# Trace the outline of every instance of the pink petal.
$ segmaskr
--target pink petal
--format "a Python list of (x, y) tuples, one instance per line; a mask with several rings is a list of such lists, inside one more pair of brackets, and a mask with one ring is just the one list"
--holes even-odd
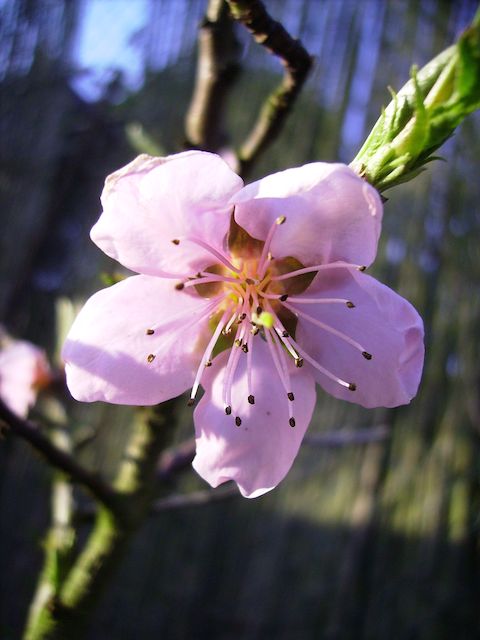
[(321, 272), (303, 296), (347, 299), (355, 304), (355, 308), (350, 309), (342, 303), (302, 304), (289, 301), (291, 306), (342, 332), (359, 343), (373, 358), (367, 361), (358, 349), (307, 320), (299, 318), (296, 334), (298, 343), (324, 367), (347, 382), (354, 382), (357, 388), (354, 392), (344, 388), (316, 370), (314, 374), (319, 384), (335, 397), (357, 403), (368, 408), (380, 406), (391, 407), (406, 404), (416, 395), (422, 372), (424, 353), (422, 320), (412, 305), (389, 288), (367, 275), (354, 270), (337, 269)]
[(318, 162), (287, 170), (268, 176), (245, 187), (230, 200), (236, 205), (235, 220), (254, 237), (264, 240), (276, 218), (283, 215), (288, 219), (277, 229), (271, 245), (272, 254), (277, 258), (292, 256), (301, 261), (305, 266), (340, 261), (344, 261), (368, 266), (375, 258), (383, 211), (381, 202), (377, 191), (345, 165)]
[[(73, 324), (63, 349), (63, 357), (66, 363), (67, 384), (74, 398), (83, 401), (101, 400), (117, 404), (149, 405), (156, 404), (181, 394), (191, 385), (202, 353), (202, 342), (208, 326), (208, 317), (203, 317), (213, 302), (192, 294), (175, 290), (174, 281), (141, 275), (131, 277), (95, 294), (88, 300)], [(155, 359), (149, 363), (147, 357), (154, 353)], [(153, 335), (146, 334), (149, 329), (155, 330)]]
[[(206, 370), (203, 382), (205, 393), (194, 414), (197, 443), (197, 452), (193, 464), (196, 471), (213, 487), (229, 480), (234, 480), (245, 497), (257, 497), (274, 488), (284, 477), (290, 468), (297, 453), (311, 417), (315, 402), (315, 386), (312, 376), (304, 370), (290, 366), (292, 392), (296, 395), (293, 404), (296, 427), (289, 426), (288, 399), (275, 369), (267, 346), (264, 340), (258, 336), (254, 340), (252, 356), (252, 392), (255, 397), (255, 405), (248, 404), (248, 395), (246, 363), (247, 357), (242, 355), (235, 375), (232, 393), (232, 415), (226, 416), (222, 399), (223, 383), (228, 352), (224, 352), (216, 357), (211, 367)], [(237, 416), (241, 418), (241, 425), (236, 427), (235, 420)]]
[(216, 248), (221, 249), (228, 230), (232, 206), (227, 203), (229, 199), (244, 183), (220, 157), (214, 154), (197, 151), (190, 151), (163, 158), (159, 158), (142, 155), (125, 167), (108, 177), (102, 195), (103, 213), (91, 232), (92, 240), (108, 255), (134, 271), (154, 275), (171, 274), (190, 275), (216, 262), (212, 255), (197, 245), (186, 241), (177, 246), (171, 240), (186, 236), (196, 236)]
[(20, 417), (26, 417), (29, 409), (35, 402), (38, 390), (50, 379), (50, 369), (44, 351), (29, 342), (23, 341), (17, 341), (9, 344), (0, 351), (0, 396), (7, 406)]

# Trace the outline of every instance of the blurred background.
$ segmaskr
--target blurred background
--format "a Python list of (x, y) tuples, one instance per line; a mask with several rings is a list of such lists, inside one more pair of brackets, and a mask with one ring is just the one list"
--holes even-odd
[[(204, 505), (162, 510), (143, 526), (94, 615), (88, 639), (314, 639), (470, 640), (480, 637), (478, 606), (480, 599), (480, 375), (479, 320), (480, 301), (479, 198), (480, 121), (478, 114), (470, 117), (439, 152), (446, 162), (436, 161), (417, 180), (389, 191), (379, 257), (371, 272), (411, 301), (425, 318), (427, 350), (426, 369), (419, 395), (407, 408), (369, 411), (330, 398), (320, 390), (314, 420), (291, 473), (276, 490), (252, 502), (235, 496)], [(205, 10), (205, 0), (0, 0), (0, 320), (12, 334), (44, 346), (58, 365), (58, 348), (77, 307), (119, 269), (90, 243), (88, 232), (100, 213), (99, 195), (106, 175), (145, 150), (169, 153), (181, 150), (185, 138), (183, 121), (193, 91), (197, 28)], [(421, 66), (453, 41), (472, 18), (478, 3), (473, 0), (278, 0), (265, 6), (315, 57), (315, 67), (282, 134), (256, 164), (252, 178), (314, 160), (350, 162), (389, 98), (388, 85), (398, 90), (407, 79), (413, 62)], [(0, 639), (19, 638), (42, 563), (42, 540), (48, 527), (51, 472), (23, 442), (10, 437), (0, 443)], [(101, 405), (84, 406), (65, 398), (43, 398), (33, 415), (66, 426), (79, 460), (111, 477), (130, 429), (131, 409)], [(279, 81), (282, 67), (239, 28), (242, 70), (229, 102), (228, 123), (233, 145), (242, 141), (269, 90)], [(206, 487), (188, 468), (159, 484), (159, 495), (189, 493)], [(174, 444), (193, 436), (191, 412), (181, 408)], [(341, 445), (328, 434), (359, 433), (369, 428), (370, 443)]]

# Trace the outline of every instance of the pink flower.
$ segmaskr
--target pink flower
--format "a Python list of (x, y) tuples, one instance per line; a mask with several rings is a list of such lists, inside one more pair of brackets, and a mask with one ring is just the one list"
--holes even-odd
[(95, 294), (82, 309), (69, 334), (64, 349), (68, 385), (75, 399), (139, 405), (160, 403), (191, 388), (190, 405), (194, 402), (200, 384), (205, 392), (194, 412), (197, 451), (193, 466), (213, 487), (233, 478), (244, 496), (255, 497), (275, 487), (290, 469), (314, 410), (316, 381), (333, 396), (369, 407), (407, 404), (417, 391), (423, 363), (423, 328), (421, 318), (408, 302), (362, 271), (375, 259), (383, 209), (377, 192), (345, 165), (316, 163), (274, 174), (243, 188), (242, 180), (217, 155), (195, 151), (162, 158), (141, 156), (107, 179), (102, 198), (104, 211), (91, 233), (92, 240), (107, 254), (138, 274)]
[(44, 351), (38, 347), (26, 341), (8, 341), (0, 350), (0, 397), (10, 409), (20, 417), (26, 417), (30, 408), (35, 402), (39, 389), (49, 382), (51, 376), (49, 366)]

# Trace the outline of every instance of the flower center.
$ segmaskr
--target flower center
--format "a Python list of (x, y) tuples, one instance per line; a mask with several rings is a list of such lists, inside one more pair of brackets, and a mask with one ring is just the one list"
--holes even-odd
[[(232, 417), (235, 425), (240, 427), (242, 420), (232, 404), (232, 389), (240, 358), (246, 358), (248, 404), (255, 405), (255, 395), (252, 383), (252, 355), (257, 340), (265, 340), (274, 366), (284, 391), (287, 404), (289, 425), (295, 427), (294, 407), (295, 397), (292, 389), (289, 362), (291, 358), (296, 367), (302, 367), (305, 361), (336, 383), (352, 391), (357, 389), (356, 383), (343, 380), (324, 367), (301, 347), (294, 338), (297, 319), (311, 323), (351, 345), (368, 361), (373, 356), (365, 350), (361, 344), (335, 328), (306, 313), (297, 307), (307, 304), (342, 304), (348, 309), (355, 309), (355, 304), (349, 299), (299, 296), (309, 285), (314, 277), (323, 270), (339, 268), (355, 268), (363, 271), (364, 267), (343, 262), (305, 267), (294, 258), (275, 259), (270, 250), (272, 241), (279, 226), (286, 222), (285, 216), (280, 216), (274, 222), (260, 251), (246, 250), (243, 257), (230, 255), (219, 251), (196, 237), (179, 238), (172, 241), (176, 246), (182, 242), (191, 242), (200, 246), (210, 253), (217, 261), (204, 271), (188, 277), (175, 285), (176, 290), (194, 287), (198, 295), (211, 300), (202, 317), (192, 318), (192, 326), (207, 318), (212, 322), (212, 335), (201, 358), (193, 384), (188, 404), (193, 406), (205, 368), (211, 366), (214, 351), (223, 339), (223, 349), (229, 349), (223, 381), (223, 399), (225, 414)], [(156, 354), (152, 353), (147, 356), (148, 363), (153, 363)], [(154, 335), (153, 329), (146, 329), (147, 335)]]

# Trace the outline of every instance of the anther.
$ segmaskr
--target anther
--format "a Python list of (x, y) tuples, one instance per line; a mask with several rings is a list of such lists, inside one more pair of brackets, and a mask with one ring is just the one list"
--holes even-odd
[(210, 360), (208, 360), (206, 361), (204, 366), (207, 367), (211, 367), (212, 365), (212, 361)]
[(248, 345), (245, 343), (244, 343), (241, 348), (244, 353), (248, 353), (249, 349), (248, 350)]
[(175, 245), (179, 246), (178, 245), (180, 244), (180, 240), (178, 239), (173, 239), (171, 242)]
[(283, 224), (286, 220), (286, 216), (282, 215), (283, 216), (279, 216), (276, 220), (276, 224), (279, 225)]
[(355, 304), (351, 301), (347, 301), (346, 304), (347, 307), (350, 308), (350, 309), (355, 308)]
[(146, 335), (152, 335), (154, 334), (154, 330), (152, 329), (147, 329), (146, 331)]
[(259, 333), (259, 327), (255, 325), (251, 330), (251, 334), (255, 336), (256, 335)]
[(363, 272), (368, 268), (365, 266), (359, 266), (358, 269), (359, 271)]
[(225, 407), (225, 414), (228, 415), (226, 416), (231, 415), (232, 410), (231, 405), (230, 407), (229, 405)]
[(195, 399), (193, 398), (189, 398), (189, 400), (187, 402), (187, 406), (189, 406), (189, 407), (194, 405), (195, 403)]
[(281, 295), (279, 299), (280, 299), (281, 302), (285, 302), (288, 298), (288, 294), (285, 294)]
[(296, 422), (294, 418), (292, 416), (289, 420), (289, 423), (290, 427), (294, 428), (296, 426)]
[(290, 337), (289, 333), (286, 331), (282, 331), (282, 337), (283, 337), (287, 338)]
[(288, 391), (287, 396), (290, 401), (294, 401), (294, 396), (293, 392), (289, 392)]
[(185, 283), (180, 282), (175, 285), (175, 289), (181, 291), (179, 290), (183, 290), (185, 285), (183, 284)]
[(348, 389), (352, 391), (355, 391), (356, 389), (357, 388), (355, 383), (348, 383)]
[(255, 399), (253, 395), (249, 395), (248, 398), (248, 402), (253, 405), (254, 403), (255, 405)]
[(296, 367), (299, 368), (301, 368), (303, 366), (304, 362), (303, 358), (296, 358), (294, 362)]
[(243, 342), (241, 338), (240, 339), (236, 339), (234, 342), (234, 343), (236, 347), (240, 347), (242, 346), (242, 342)]
[(246, 278), (246, 281), (245, 279), (246, 284), (251, 285), (255, 285), (256, 283), (256, 281), (250, 278)]
[(364, 352), (363, 350), (362, 355), (366, 360), (371, 360), (373, 355), (365, 351)]
[(242, 423), (242, 422), (241, 418), (237, 416), (236, 418), (235, 416), (235, 423), (237, 427), (240, 427)]
[(267, 254), (267, 259), (268, 261), (272, 261), (273, 260), (273, 256), (271, 252), (269, 251)]
[(256, 310), (256, 314), (259, 315), (261, 314), (263, 310), (261, 306), (257, 306)]
[(156, 356), (153, 354), (149, 354), (147, 357), (147, 359), (148, 363), (152, 363), (154, 360)]

